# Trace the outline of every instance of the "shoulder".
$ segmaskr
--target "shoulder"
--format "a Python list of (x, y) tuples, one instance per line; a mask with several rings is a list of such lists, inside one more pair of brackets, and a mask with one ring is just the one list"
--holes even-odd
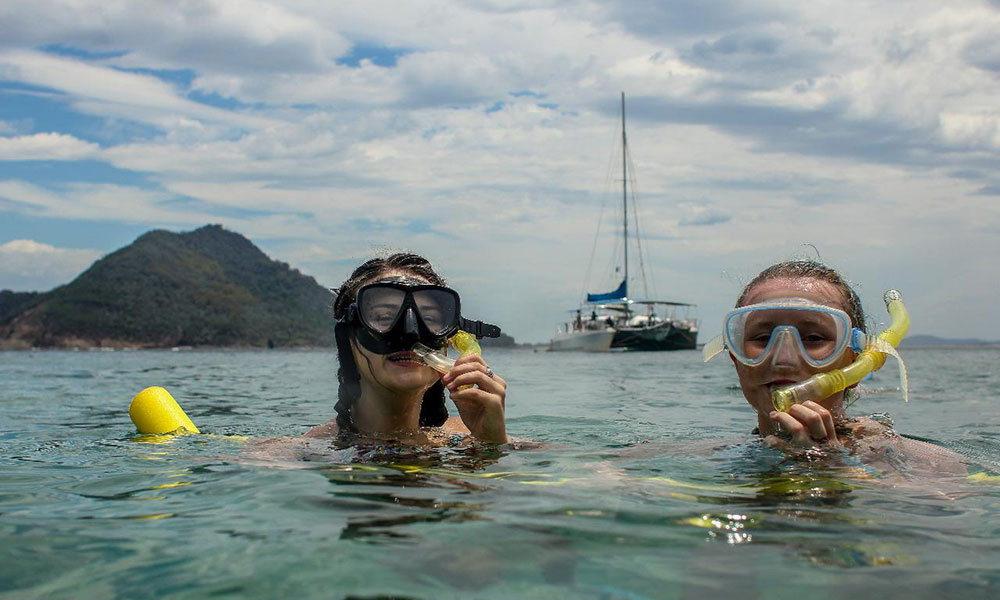
[(851, 436), (856, 439), (868, 438), (872, 436), (889, 437), (899, 437), (891, 426), (868, 417), (857, 417), (849, 420), (844, 426), (849, 432)]
[(911, 460), (917, 461), (933, 472), (944, 474), (953, 474), (966, 475), (968, 471), (965, 460), (960, 454), (936, 444), (904, 436), (901, 436), (901, 446)]
[(325, 423), (314, 427), (301, 436), (307, 438), (325, 438), (334, 437), (340, 432), (336, 422), (336, 416)]
[(853, 420), (849, 425), (852, 437), (861, 452), (867, 454), (870, 461), (877, 463), (883, 462), (896, 468), (904, 468), (910, 472), (924, 472), (938, 475), (967, 474), (967, 468), (961, 455), (953, 451), (933, 443), (916, 439), (899, 434), (891, 426), (869, 418), (859, 418)]
[(457, 417), (450, 417), (441, 425), (441, 429), (445, 432), (451, 434), (455, 434), (470, 435), (471, 433), (469, 429), (465, 425), (461, 418), (456, 416)]

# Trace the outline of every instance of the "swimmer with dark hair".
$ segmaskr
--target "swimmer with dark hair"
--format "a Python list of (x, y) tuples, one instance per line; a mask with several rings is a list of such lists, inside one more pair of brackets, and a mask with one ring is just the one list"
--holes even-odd
[[(339, 362), (338, 378), (339, 386), (335, 418), (305, 433), (306, 437), (331, 437), (348, 433), (363, 437), (389, 438), (420, 444), (438, 442), (460, 436), (488, 443), (506, 443), (505, 414), (506, 382), (475, 352), (459, 357), (449, 372), (440, 374), (430, 367), (412, 349), (418, 344), (441, 351), (453, 335), (462, 330), (481, 336), (499, 336), (499, 327), (461, 317), (460, 298), (433, 269), (427, 259), (408, 252), (370, 260), (358, 267), (337, 291), (333, 312), (336, 319), (335, 336)], [(446, 388), (458, 410), (458, 417), (449, 416), (444, 397)]]

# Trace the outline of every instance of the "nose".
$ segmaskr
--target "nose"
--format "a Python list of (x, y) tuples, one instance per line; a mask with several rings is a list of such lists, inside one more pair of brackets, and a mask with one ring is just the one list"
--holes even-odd
[(404, 336), (411, 337), (419, 337), (419, 329), (417, 323), (417, 318), (412, 308), (407, 308), (404, 316), (403, 331)]
[(775, 336), (771, 353), (771, 362), (772, 366), (798, 366), (802, 360), (797, 343), (797, 334), (792, 328), (786, 327), (782, 327), (775, 330), (772, 335)]

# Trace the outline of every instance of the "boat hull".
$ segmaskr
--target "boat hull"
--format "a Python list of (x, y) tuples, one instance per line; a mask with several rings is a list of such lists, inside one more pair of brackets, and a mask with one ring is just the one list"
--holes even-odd
[(553, 351), (574, 351), (603, 352), (609, 350), (616, 335), (616, 331), (611, 329), (591, 331), (580, 331), (556, 335), (550, 342), (549, 349)]
[(697, 330), (679, 327), (675, 327), (672, 323), (664, 323), (653, 327), (622, 327), (618, 329), (610, 347), (630, 350), (645, 351), (695, 350), (697, 345)]

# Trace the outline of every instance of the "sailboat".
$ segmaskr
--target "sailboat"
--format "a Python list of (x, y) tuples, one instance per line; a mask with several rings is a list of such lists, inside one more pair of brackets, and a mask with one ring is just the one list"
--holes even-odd
[(629, 296), (629, 190), (628, 149), (625, 122), (625, 95), (621, 93), (622, 191), (623, 279), (614, 291), (587, 295), (584, 308), (576, 309), (574, 319), (562, 325), (548, 347), (552, 350), (578, 350), (601, 351), (613, 349), (638, 350), (671, 350), (696, 349), (699, 320), (689, 316), (694, 304), (664, 300), (636, 299)]

